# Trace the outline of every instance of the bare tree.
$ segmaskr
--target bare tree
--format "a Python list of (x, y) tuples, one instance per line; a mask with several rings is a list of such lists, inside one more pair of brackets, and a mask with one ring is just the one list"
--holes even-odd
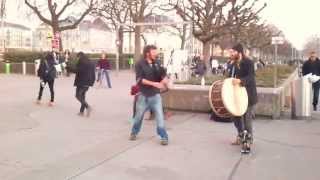
[(130, 12), (126, 2), (117, 0), (101, 0), (98, 7), (93, 11), (93, 14), (95, 14), (99, 16), (104, 18), (112, 24), (113, 28), (116, 32), (118, 32), (117, 36), (118, 44), (118, 52), (120, 57), (122, 57), (123, 53), (124, 32), (125, 30), (129, 28), (124, 24), (127, 23), (130, 16)]
[(306, 57), (307, 56), (313, 51), (317, 53), (319, 57), (320, 51), (320, 39), (318, 35), (314, 35), (310, 37), (309, 37), (306, 42), (303, 49), (303, 53)]
[[(135, 23), (144, 23), (146, 18), (152, 15), (155, 8), (157, 8), (155, 0), (125, 0), (129, 9), (132, 20)], [(137, 25), (134, 27), (135, 35), (135, 52), (134, 57), (135, 61), (138, 61), (140, 59), (141, 53), (141, 35), (143, 31), (143, 26), (139, 25)]]
[[(201, 0), (197, 1), (189, 0), (169, 0), (169, 5), (173, 6), (177, 12), (178, 15), (185, 21), (193, 21), (193, 33), (196, 38), (200, 40), (203, 44), (203, 52), (204, 58), (208, 61), (210, 54), (210, 47), (213, 39), (217, 39), (228, 31), (225, 30), (232, 27), (236, 24), (240, 25), (240, 19), (242, 24), (252, 21), (254, 15), (258, 14), (260, 10), (256, 12), (252, 12), (255, 6), (255, 1), (248, 7), (248, 0), (241, 1), (241, 0)], [(238, 18), (239, 22), (235, 23)]]
[[(60, 3), (53, 2), (53, 0), (47, 0), (44, 2), (39, 3), (39, 2), (34, 0), (32, 4), (29, 0), (24, 0), (25, 4), (35, 13), (42, 22), (52, 27), (53, 34), (55, 34), (66, 30), (73, 29), (77, 28), (77, 27), (80, 23), (90, 12), (94, 7), (97, 1), (93, 0), (89, 0), (89, 2), (88, 2), (84, 0), (66, 0), (65, 3), (61, 3), (61, 7), (59, 10)], [(87, 7), (86, 8), (83, 12), (81, 12), (79, 16), (75, 21), (70, 24), (63, 26), (61, 24), (62, 16), (66, 11), (69, 8), (71, 8), (78, 3), (85, 3)], [(61, 36), (60, 39), (60, 51), (63, 50), (61, 39)], [(43, 10), (40, 7), (44, 5), (47, 5), (47, 9)], [(49, 18), (44, 15), (49, 14)]]
[(260, 19), (259, 14), (263, 9), (267, 6), (266, 3), (261, 7), (259, 9), (255, 10), (257, 1), (259, 0), (250, 1), (250, 0), (237, 1), (233, 0), (231, 4), (231, 9), (228, 13), (228, 17), (227, 22), (229, 26), (228, 30), (232, 36), (232, 39), (233, 43), (240, 42), (240, 40), (243, 36), (242, 34), (247, 32), (248, 28), (248, 26), (252, 25), (256, 25)]

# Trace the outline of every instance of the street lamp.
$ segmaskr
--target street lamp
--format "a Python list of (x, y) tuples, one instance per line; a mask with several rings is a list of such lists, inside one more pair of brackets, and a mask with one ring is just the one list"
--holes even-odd
[(274, 88), (276, 88), (277, 84), (277, 72), (278, 56), (278, 45), (283, 44), (284, 42), (284, 41), (283, 37), (279, 36), (275, 37), (272, 37), (272, 43), (275, 47), (275, 51), (273, 52), (275, 52), (274, 63)]
[(5, 13), (6, 5), (6, 0), (1, 0), (0, 14), (1, 22), (1, 44), (2, 44), (1, 48), (0, 61), (3, 61), (3, 54), (5, 51), (5, 37), (4, 22)]

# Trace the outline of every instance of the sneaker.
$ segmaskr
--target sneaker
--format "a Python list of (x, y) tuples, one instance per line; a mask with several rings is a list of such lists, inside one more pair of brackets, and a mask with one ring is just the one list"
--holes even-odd
[(313, 110), (316, 111), (317, 111), (317, 106), (315, 105), (313, 105)]
[(48, 105), (50, 107), (54, 106), (54, 102), (49, 102)]
[(242, 148), (241, 150), (241, 154), (250, 154), (251, 152), (251, 147), (249, 143), (245, 143)]
[(131, 141), (135, 141), (137, 139), (137, 135), (135, 134), (131, 134), (129, 140)]
[(164, 146), (168, 145), (168, 139), (161, 139), (160, 142), (160, 144)]

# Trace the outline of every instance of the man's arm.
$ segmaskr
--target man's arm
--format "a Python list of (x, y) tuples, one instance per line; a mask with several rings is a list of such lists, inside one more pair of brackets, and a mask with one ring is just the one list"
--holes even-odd
[(141, 81), (143, 85), (151, 86), (156, 88), (161, 89), (165, 88), (165, 84), (161, 82), (159, 83), (160, 82), (149, 81), (151, 80), (142, 79), (142, 81)]
[(310, 73), (307, 72), (307, 67), (306, 62), (305, 62), (302, 67), (302, 73), (304, 77), (306, 75)]
[(246, 64), (247, 66), (247, 75), (244, 77), (240, 78), (241, 82), (240, 84), (243, 86), (249, 85), (252, 84), (253, 80), (254, 81), (255, 72), (253, 62), (248, 63)]
[(150, 86), (160, 89), (164, 88), (164, 85), (161, 83), (152, 81), (145, 79), (145, 74), (144, 76), (143, 70), (140, 64), (138, 63), (135, 68), (136, 70), (136, 79), (138, 84), (147, 85), (145, 86)]

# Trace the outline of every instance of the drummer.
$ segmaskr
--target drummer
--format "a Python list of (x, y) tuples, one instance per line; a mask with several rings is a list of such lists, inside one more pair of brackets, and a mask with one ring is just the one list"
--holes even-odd
[(236, 78), (233, 80), (233, 84), (243, 86), (246, 88), (248, 95), (248, 108), (245, 114), (241, 117), (234, 117), (234, 123), (238, 133), (236, 140), (231, 145), (240, 145), (240, 140), (241, 134), (245, 129), (249, 134), (249, 140), (251, 145), (253, 141), (252, 136), (253, 134), (252, 121), (254, 117), (254, 109), (257, 102), (257, 93), (255, 77), (254, 64), (252, 60), (251, 60), (245, 55), (243, 46), (240, 44), (236, 44), (231, 50), (230, 54), (230, 58), (232, 62), (230, 73), (230, 77)]

